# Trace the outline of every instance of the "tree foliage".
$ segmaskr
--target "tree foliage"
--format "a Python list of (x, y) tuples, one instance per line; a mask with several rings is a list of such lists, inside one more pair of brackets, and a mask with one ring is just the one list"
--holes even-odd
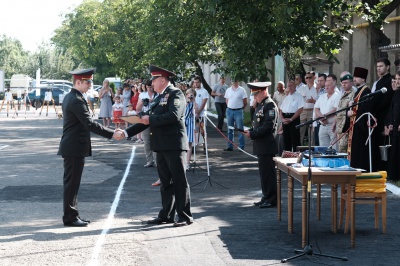
[(382, 25), (383, 18), (397, 6), (399, 0), (364, 0), (360, 2), (350, 2), (338, 0), (271, 0), (267, 1), (251, 0), (174, 0), (108, 0), (102, 1), (86, 0), (71, 13), (66, 15), (64, 23), (57, 31), (53, 41), (65, 50), (70, 49), (71, 53), (84, 62), (84, 66), (95, 66), (102, 77), (116, 74), (122, 77), (147, 75), (147, 65), (153, 64), (176, 70), (182, 80), (188, 79), (194, 74), (202, 75), (201, 62), (216, 64), (216, 72), (233, 75), (244, 81), (256, 78), (268, 80), (269, 71), (266, 66), (267, 60), (277, 54), (284, 55), (291, 51), (300, 56), (305, 53), (312, 54), (324, 53), (330, 59), (334, 60), (351, 28), (349, 20), (355, 13), (362, 14), (375, 25)]
[(48, 43), (43, 43), (39, 46), (37, 51), (32, 53), (24, 50), (20, 41), (8, 37), (4, 35), (0, 37), (0, 69), (4, 70), (6, 79), (10, 79), (13, 74), (26, 74), (32, 77), (35, 77), (37, 69), (41, 68), (41, 77), (49, 79), (60, 79), (64, 76), (65, 77), (69, 76), (68, 72), (76, 65), (76, 62), (71, 54), (53, 46)]
[(13, 74), (24, 73), (23, 71), (25, 67), (25, 63), (28, 57), (28, 53), (23, 49), (21, 42), (15, 39), (6, 36), (5, 34), (0, 37), (0, 68), (4, 71), (6, 79), (10, 79)]

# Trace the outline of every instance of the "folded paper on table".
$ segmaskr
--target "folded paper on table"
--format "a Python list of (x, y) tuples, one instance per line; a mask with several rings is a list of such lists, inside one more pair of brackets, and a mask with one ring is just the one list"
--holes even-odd
[(140, 119), (141, 119), (140, 117), (135, 115), (130, 115), (132, 116), (120, 116), (120, 118), (127, 122), (131, 123), (132, 124), (140, 123)]

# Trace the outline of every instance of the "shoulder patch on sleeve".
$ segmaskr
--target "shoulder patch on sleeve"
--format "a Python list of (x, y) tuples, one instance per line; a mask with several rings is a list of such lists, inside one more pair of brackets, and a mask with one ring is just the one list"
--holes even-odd
[(268, 111), (268, 116), (273, 117), (275, 116), (275, 111), (276, 110), (272, 109)]

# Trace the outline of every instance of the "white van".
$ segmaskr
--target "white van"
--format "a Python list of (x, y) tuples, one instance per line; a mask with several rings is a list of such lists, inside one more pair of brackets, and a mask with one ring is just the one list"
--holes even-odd
[(71, 81), (65, 80), (61, 80), (45, 79), (41, 79), (40, 82), (40, 84), (44, 84), (49, 83), (56, 85), (68, 85), (69, 87), (73, 87), (73, 83)]
[(109, 77), (105, 78), (111, 83), (114, 83), (116, 89), (121, 88), (122, 86), (121, 79), (117, 77)]
[(23, 74), (13, 74), (10, 80), (10, 90), (14, 96), (17, 95), (18, 91), (22, 92), (27, 91), (25, 92), (29, 92), (32, 87), (32, 81), (34, 80), (27, 75)]

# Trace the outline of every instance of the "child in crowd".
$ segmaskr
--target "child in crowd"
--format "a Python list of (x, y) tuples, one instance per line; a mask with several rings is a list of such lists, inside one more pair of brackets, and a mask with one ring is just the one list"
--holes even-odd
[[(127, 108), (127, 110), (125, 114), (127, 116), (133, 115), (137, 115), (136, 111), (134, 110), (133, 109), (133, 105), (130, 103), (128, 103)], [(128, 125), (128, 122), (125, 122), (125, 126), (127, 129)]]
[(122, 116), (123, 109), (123, 105), (121, 102), (120, 96), (116, 95), (118, 96), (115, 96), (114, 101), (115, 102), (113, 106), (112, 105), (113, 117), (113, 123), (115, 124), (116, 128), (119, 128), (124, 129), (124, 121), (119, 117)]
[(198, 112), (198, 106), (196, 102), (195, 103), (196, 91), (195, 89), (188, 89), (185, 93), (186, 97), (187, 105), (186, 103), (185, 118), (185, 122), (188, 139), (189, 148), (187, 153), (186, 164), (186, 169), (190, 169), (190, 160), (192, 153), (192, 147), (194, 142), (195, 144), (195, 129), (194, 118), (194, 114)]

